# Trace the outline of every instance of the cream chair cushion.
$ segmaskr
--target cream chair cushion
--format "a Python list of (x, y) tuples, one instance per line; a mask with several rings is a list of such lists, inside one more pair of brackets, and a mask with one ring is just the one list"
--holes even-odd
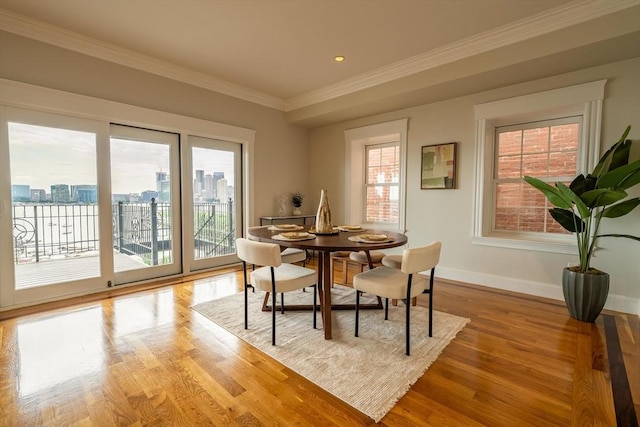
[(383, 266), (399, 269), (401, 268), (402, 260), (402, 255), (386, 255), (382, 260), (381, 262)]
[(295, 248), (287, 248), (281, 252), (281, 259), (283, 263), (291, 263), (302, 262), (306, 261), (306, 253), (304, 250)]
[[(362, 263), (368, 263), (366, 252), (362, 251), (357, 252), (351, 252), (349, 256), (351, 260)], [(385, 255), (383, 252), (375, 251), (370, 251), (371, 260), (373, 264), (380, 263)]]
[[(357, 275), (354, 278), (354, 289), (373, 294), (384, 298), (395, 299), (401, 299), (406, 298), (407, 276), (398, 269), (390, 267), (381, 266)], [(412, 280), (411, 293), (411, 297), (420, 295), (427, 285), (427, 280), (424, 275), (414, 274)]]
[[(281, 263), (293, 263), (306, 261), (306, 251), (301, 249), (293, 248), (287, 248), (281, 252)], [(254, 230), (263, 228), (267, 228), (270, 226), (255, 226), (253, 227), (249, 227), (248, 230)]]
[(251, 283), (255, 288), (265, 291), (272, 292), (272, 287), (271, 272), (270, 267), (274, 267), (274, 271), (277, 293), (288, 292), (316, 284), (316, 274), (315, 270), (291, 264), (282, 264), (281, 257), (280, 247), (275, 244), (252, 241), (240, 238), (236, 240), (236, 245), (238, 257), (248, 263), (263, 266), (250, 273)]
[(438, 264), (441, 246), (441, 242), (435, 242), (424, 247), (412, 249), (405, 249), (402, 256), (401, 269), (383, 266), (372, 269), (356, 275), (354, 278), (354, 289), (361, 291), (371, 293), (378, 296), (391, 299), (401, 299), (407, 297), (407, 287), (408, 275), (412, 273), (411, 297), (419, 295), (427, 286), (427, 278), (418, 272), (429, 270)]
[[(301, 266), (290, 264), (282, 264), (274, 269), (277, 293), (288, 292), (300, 289), (305, 287), (315, 285), (317, 276), (315, 271)], [(251, 284), (258, 289), (268, 292), (272, 291), (271, 271), (269, 266), (256, 269), (250, 275)]]

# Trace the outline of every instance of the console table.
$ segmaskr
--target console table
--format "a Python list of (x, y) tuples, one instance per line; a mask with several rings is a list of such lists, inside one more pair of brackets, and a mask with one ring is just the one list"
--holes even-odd
[(306, 225), (307, 219), (309, 218), (311, 219), (310, 223), (313, 225), (314, 224), (316, 215), (312, 214), (313, 215), (303, 215), (281, 216), (264, 216), (260, 217), (260, 225), (262, 226), (266, 221), (269, 224), (274, 224), (274, 221), (281, 221), (285, 220), (290, 221), (302, 220), (302, 225)]

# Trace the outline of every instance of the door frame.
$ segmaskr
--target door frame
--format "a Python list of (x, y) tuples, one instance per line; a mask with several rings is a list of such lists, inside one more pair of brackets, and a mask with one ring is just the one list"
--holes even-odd
[[(171, 200), (170, 209), (172, 221), (171, 235), (172, 241), (172, 263), (163, 265), (146, 266), (131, 270), (115, 271), (113, 284), (118, 285), (180, 274), (182, 272), (183, 260), (182, 245), (178, 244), (182, 241), (182, 214), (179, 180), (171, 180), (170, 189)], [(166, 146), (169, 148), (169, 176), (180, 176), (180, 135), (176, 133), (160, 131), (138, 127), (124, 126), (118, 123), (111, 123), (110, 130), (110, 144), (111, 138), (120, 139), (127, 139)], [(110, 208), (112, 203), (110, 200)]]
[[(0, 247), (0, 258), (2, 258), (2, 267), (0, 275), (0, 306), (5, 306), (5, 301), (15, 304), (32, 304), (37, 302), (93, 292), (106, 289), (112, 277), (109, 273), (113, 268), (112, 261), (105, 258), (104, 253), (109, 253), (112, 246), (110, 221), (98, 220), (98, 246), (100, 255), (97, 261), (100, 266), (99, 275), (65, 282), (57, 282), (39, 286), (16, 289), (15, 276), (16, 269), (13, 263), (13, 226), (11, 208), (12, 203), (10, 186), (11, 184), (8, 122), (11, 121), (50, 128), (64, 129), (95, 134), (96, 180), (98, 191), (98, 218), (110, 218), (110, 191), (108, 177), (108, 172), (105, 168), (108, 164), (108, 148), (104, 149), (108, 131), (103, 122), (64, 114), (0, 105), (2, 131), (0, 138), (4, 156), (0, 158), (0, 163), (6, 172), (7, 184), (3, 186), (3, 192), (8, 191), (8, 199), (2, 198), (2, 205), (7, 208), (0, 226), (0, 236), (6, 233), (7, 237), (2, 239), (3, 243)], [(106, 152), (107, 160), (99, 161)]]
[[(192, 148), (200, 148), (227, 151), (237, 151), (238, 157), (234, 162), (236, 180), (234, 184), (235, 194), (235, 205), (234, 209), (236, 221), (235, 237), (242, 236), (244, 223), (242, 214), (244, 202), (242, 195), (244, 191), (243, 186), (244, 181), (242, 172), (243, 148), (241, 143), (215, 138), (210, 138), (199, 135), (187, 135), (186, 140), (182, 145), (183, 183), (183, 222), (184, 226), (183, 239), (183, 253), (185, 272), (194, 272), (239, 262), (240, 261), (236, 254), (225, 255), (217, 257), (201, 259), (195, 259), (194, 254), (195, 243), (193, 239), (194, 220), (193, 203), (193, 179), (187, 179), (192, 177), (193, 165)], [(232, 148), (235, 150), (226, 150), (222, 147), (208, 147), (205, 139), (212, 143)]]

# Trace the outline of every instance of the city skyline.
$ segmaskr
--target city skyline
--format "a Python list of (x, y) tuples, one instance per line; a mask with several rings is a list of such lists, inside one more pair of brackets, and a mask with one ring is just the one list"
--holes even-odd
[[(65, 184), (70, 186), (91, 185), (98, 185), (97, 174), (96, 133), (16, 123), (9, 123), (11, 185), (27, 185), (34, 190), (45, 190), (49, 195), (52, 185)], [(146, 191), (156, 191), (156, 172), (165, 172), (170, 176), (169, 144), (114, 138), (110, 138), (111, 173), (111, 194), (141, 194)], [(233, 185), (235, 179), (234, 168), (234, 153), (227, 151), (206, 148), (194, 147), (192, 151), (193, 179), (195, 179), (195, 170), (203, 170), (207, 175), (222, 171), (227, 182)]]

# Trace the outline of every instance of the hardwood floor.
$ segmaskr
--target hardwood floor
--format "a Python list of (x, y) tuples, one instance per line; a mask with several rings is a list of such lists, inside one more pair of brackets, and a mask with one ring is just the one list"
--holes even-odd
[[(191, 310), (189, 306), (239, 291), (243, 279), (240, 271), (224, 271), (150, 289), (61, 307), (64, 303), (53, 304), (51, 309), (35, 313), (35, 309), (0, 314), (4, 320), (0, 321), (0, 426), (209, 425), (373, 425), (373, 421)], [(434, 296), (434, 309), (472, 319), (429, 369), (379, 424), (388, 426), (435, 425), (545, 426), (633, 425), (640, 408), (640, 322), (637, 316), (606, 312), (593, 325), (570, 319), (562, 302), (458, 283), (437, 281)], [(426, 294), (417, 300), (422, 306), (428, 302)]]

